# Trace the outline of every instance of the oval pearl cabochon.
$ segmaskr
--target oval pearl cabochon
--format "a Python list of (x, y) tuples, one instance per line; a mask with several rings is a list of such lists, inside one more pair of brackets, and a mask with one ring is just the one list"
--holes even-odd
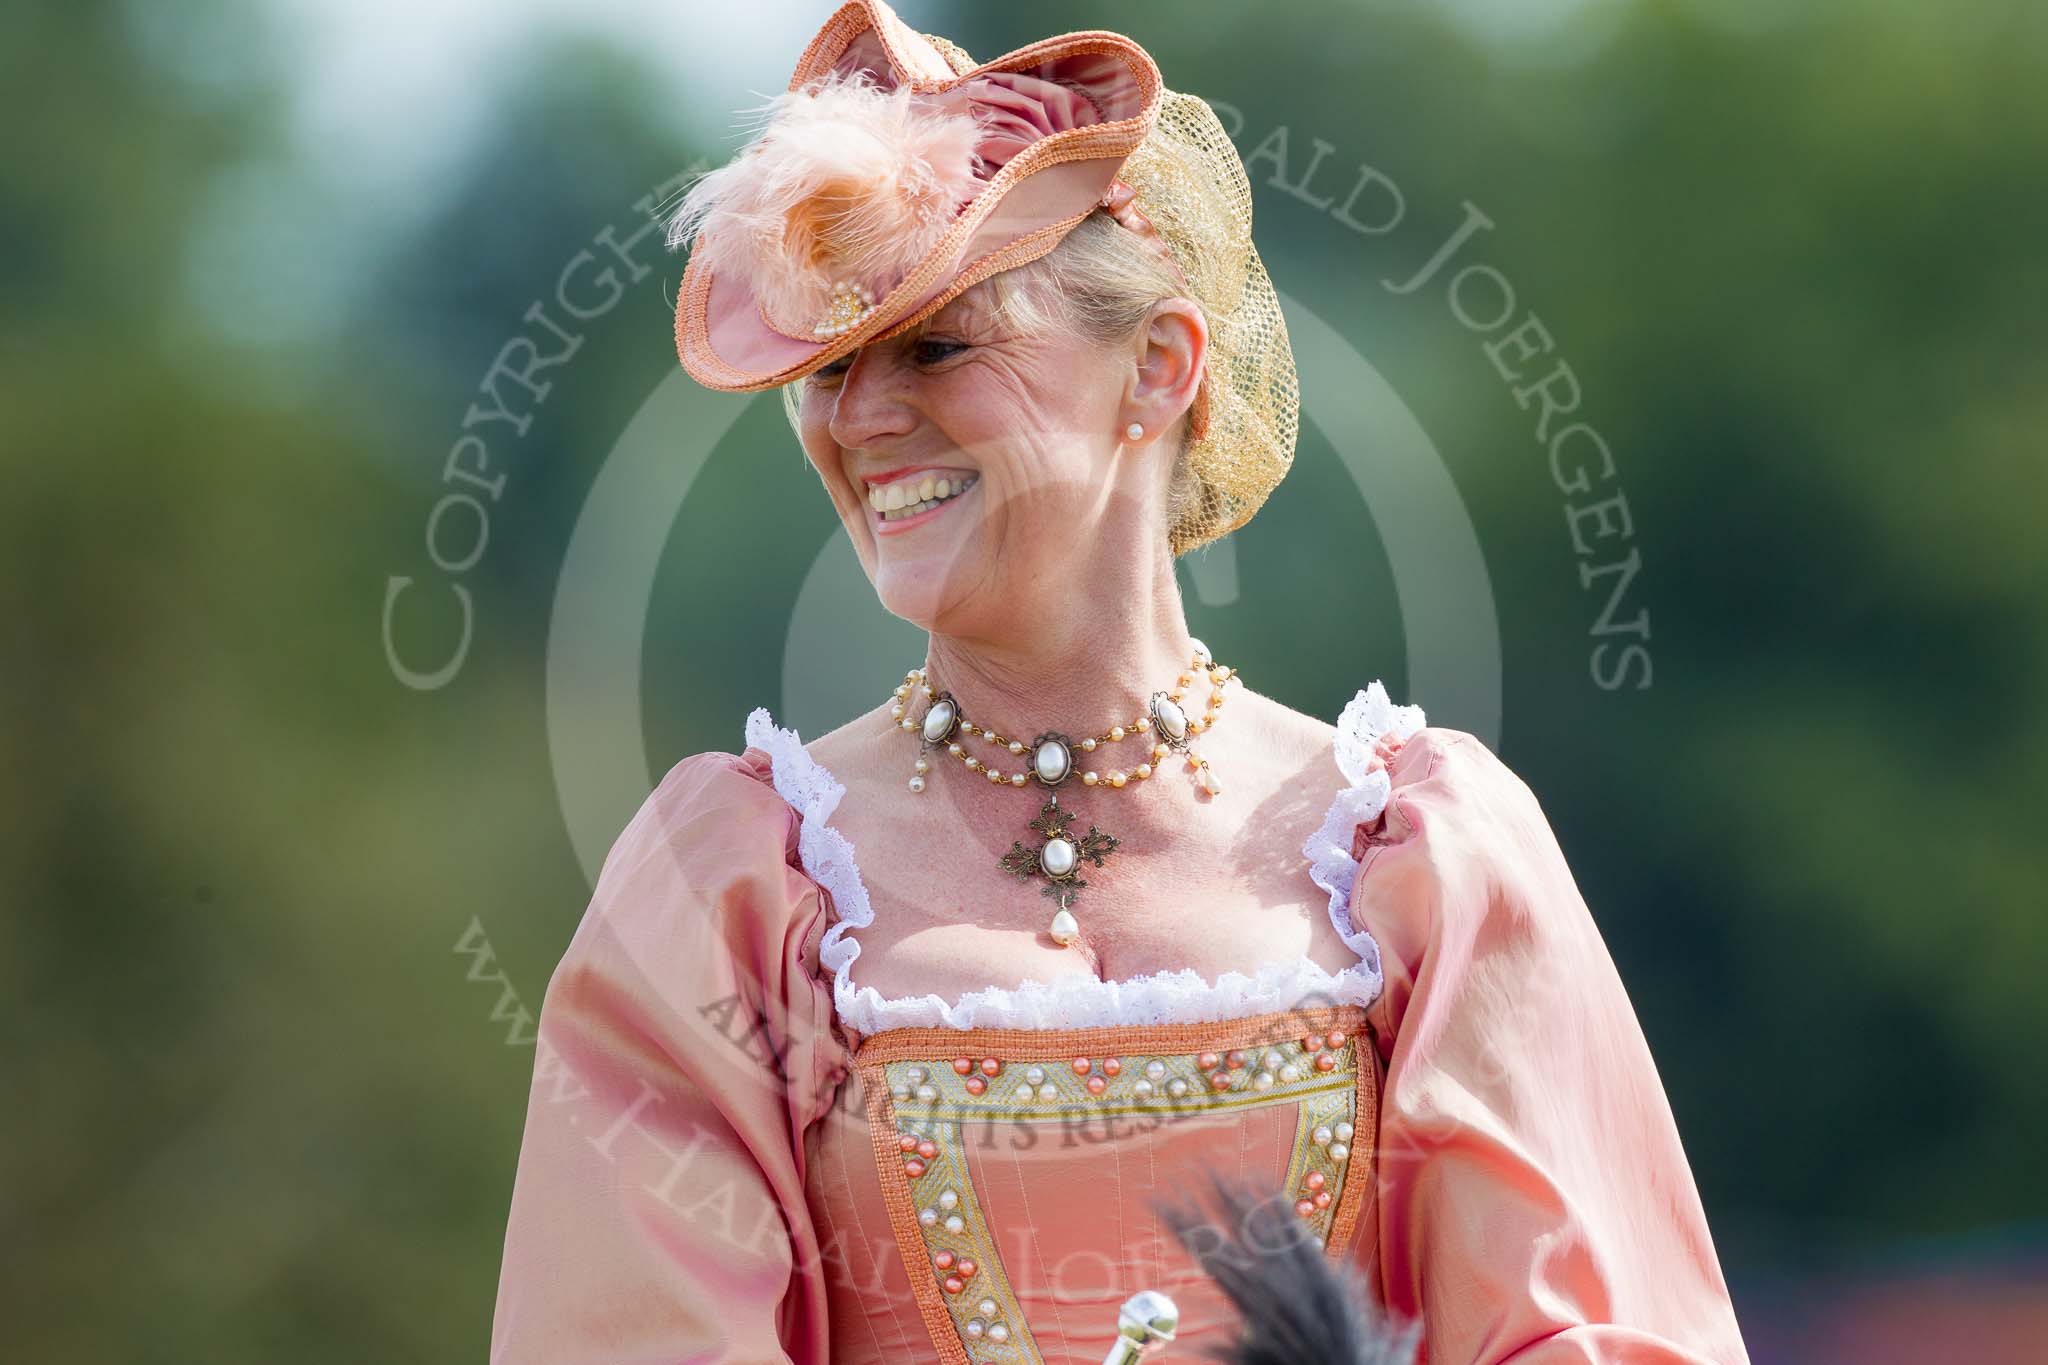
[(1034, 756), (1034, 768), (1041, 780), (1047, 783), (1056, 783), (1066, 776), (1071, 768), (1071, 757), (1065, 746), (1056, 741), (1048, 741), (1039, 746)]

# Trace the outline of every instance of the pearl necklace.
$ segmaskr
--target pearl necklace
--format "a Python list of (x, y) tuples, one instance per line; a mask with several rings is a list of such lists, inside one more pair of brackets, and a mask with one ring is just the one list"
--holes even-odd
[[(1188, 671), (1180, 673), (1175, 689), (1153, 692), (1145, 715), (1078, 742), (1057, 731), (1043, 731), (1028, 745), (967, 720), (952, 693), (932, 687), (923, 668), (911, 669), (895, 691), (890, 715), (900, 729), (920, 735), (919, 754), (907, 786), (916, 795), (925, 791), (931, 764), (926, 753), (940, 743), (971, 772), (982, 772), (991, 784), (1022, 787), (1034, 779), (1042, 786), (1055, 789), (1075, 774), (1075, 752), (1092, 753), (1105, 743), (1118, 743), (1134, 736), (1152, 735), (1151, 760), (1163, 760), (1178, 750), (1203, 791), (1213, 797), (1222, 789), (1207, 761), (1192, 750), (1191, 738), (1214, 724), (1234, 670), (1215, 663), (1206, 647), (1196, 639)], [(1058, 903), (1048, 934), (1063, 947), (1080, 938), (1080, 928), (1069, 906), (1086, 882), (1078, 876), (1083, 861), (1099, 866), (1121, 841), (1090, 826), (1085, 836), (1067, 831), (1075, 812), (1061, 807), (1054, 791), (1029, 826), (1044, 837), (1036, 849), (1017, 841), (998, 865), (1019, 876), (1047, 878), (1043, 892)], [(975, 737), (1015, 757), (1030, 752), (1028, 767), (1008, 774), (967, 752), (957, 735)], [(1129, 771), (1081, 772), (1083, 786), (1120, 789), (1154, 775), (1153, 761), (1143, 761)], [(1212, 686), (1203, 717), (1189, 717), (1181, 702), (1196, 670), (1205, 672)], [(922, 718), (907, 714), (913, 689), (927, 701)]]

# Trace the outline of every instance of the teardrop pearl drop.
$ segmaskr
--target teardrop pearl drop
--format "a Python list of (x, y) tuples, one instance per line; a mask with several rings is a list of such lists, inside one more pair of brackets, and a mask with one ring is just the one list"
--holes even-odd
[(1050, 936), (1061, 946), (1069, 946), (1079, 935), (1079, 924), (1070, 911), (1062, 909), (1054, 916), (1049, 929)]

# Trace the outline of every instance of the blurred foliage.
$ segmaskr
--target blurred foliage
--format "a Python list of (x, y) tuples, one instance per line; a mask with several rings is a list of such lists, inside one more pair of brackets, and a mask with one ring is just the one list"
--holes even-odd
[[(2042, 1242), (2043, 845), (2033, 804), (2048, 777), (2048, 554), (2043, 554), (2048, 26), (2040, 5), (1587, 3), (1552, 29), (1485, 4), (899, 6), (984, 59), (1066, 28), (1114, 27), (1147, 43), (1170, 81), (1242, 113), (1241, 151), (1286, 127), (1290, 177), (1328, 142), (1318, 193), (1343, 193), (1361, 162), (1399, 183), (1407, 218), (1384, 236), (1351, 233), (1255, 162), (1261, 249), (1279, 286), (1344, 332), (1428, 426), (1474, 519), (1501, 608), (1507, 698), (1499, 747), (1542, 798), (1640, 1009), (1736, 1288), (1869, 1258)], [(643, 241), (644, 274), (583, 336), (522, 435), (492, 445), (507, 482), (474, 569), (475, 639), (456, 681), (435, 692), (400, 687), (379, 638), (386, 579), (433, 576), (422, 541), (446, 457), (493, 358), (574, 257), (696, 158), (728, 155), (732, 131), (678, 111), (669, 75), (620, 45), (536, 30), (499, 82), (481, 132), (426, 198), (387, 203), (290, 137), (294, 71), (273, 11), (225, 0), (159, 9), (99, 2), (11, 9), (0, 25), (0, 69), (21, 120), (0, 176), (8, 696), (4, 1025), (16, 1112), (2, 1156), (13, 1265), (0, 1299), (12, 1360), (463, 1359), (483, 1351), (530, 1065), (453, 945), (480, 922), (511, 987), (532, 1008), (589, 895), (552, 786), (543, 669), (553, 592), (576, 516), (623, 423), (675, 369), (668, 314), (680, 263)], [(704, 748), (739, 749), (745, 712), (779, 697), (783, 622), (834, 520), (766, 395), (720, 441), (659, 568), (643, 683), (652, 771)], [(1190, 602), (1197, 630), (1262, 689), (1327, 718), (1374, 676), (1404, 696), (1402, 638), (1386, 555), (1322, 433), (1306, 427), (1296, 472), (1232, 550), (1243, 598)], [(1440, 290), (1394, 295), (1472, 203), (1496, 224), (1475, 247), (1546, 323), (1614, 452), (1644, 565), (1631, 597), (1652, 616), (1653, 686), (1605, 692), (1586, 666), (1602, 589), (1587, 590), (1532, 422)], [(406, 652), (445, 652), (457, 623), (422, 594), (399, 634)], [(795, 53), (734, 91), (782, 82)]]

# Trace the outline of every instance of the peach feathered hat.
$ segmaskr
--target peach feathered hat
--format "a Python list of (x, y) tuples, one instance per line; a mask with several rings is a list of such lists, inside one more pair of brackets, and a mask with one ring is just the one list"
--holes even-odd
[(788, 384), (868, 344), (908, 330), (980, 280), (1042, 257), (1099, 207), (1159, 252), (1204, 311), (1210, 330), (1210, 359), (1188, 423), (1187, 453), (1202, 493), (1173, 531), (1176, 554), (1245, 522), (1292, 464), (1299, 402), (1291, 350), (1272, 286), (1250, 241), (1251, 195), (1241, 159), (1208, 104), (1164, 87), (1154, 60), (1130, 37), (1097, 29), (1054, 36), (979, 65), (947, 39), (910, 30), (882, 0), (851, 0), (834, 12), (803, 52), (786, 91), (769, 101), (762, 131), (733, 161), (698, 178), (669, 219), (669, 245), (692, 247), (679, 291), (674, 331), (683, 368), (706, 388), (745, 393)]
[(834, 13), (805, 51), (785, 93), (771, 103), (768, 129), (734, 162), (699, 179), (670, 223), (671, 245), (698, 233), (678, 297), (677, 340), (683, 366), (707, 388), (746, 392), (787, 383), (921, 319), (982, 278), (1042, 256), (1102, 201), (1124, 160), (1154, 125), (1162, 87), (1157, 67), (1136, 42), (1109, 32), (1078, 32), (1039, 42), (962, 73), (933, 39), (909, 29), (882, 0), (853, 0)]

